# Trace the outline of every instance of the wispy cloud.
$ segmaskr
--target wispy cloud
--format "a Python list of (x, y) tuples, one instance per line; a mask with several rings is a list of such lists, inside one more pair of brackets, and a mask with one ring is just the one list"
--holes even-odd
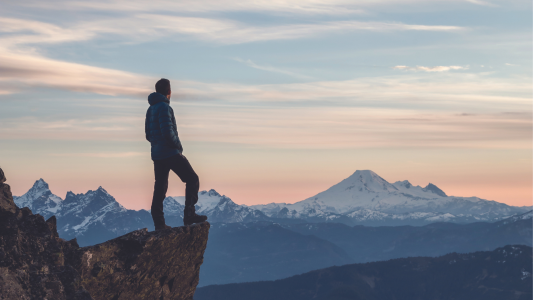
[(142, 75), (111, 69), (95, 67), (86, 65), (55, 60), (43, 57), (38, 55), (17, 54), (0, 50), (0, 90), (4, 90), (4, 94), (17, 92), (29, 87), (46, 87), (79, 92), (92, 93), (108, 95), (115, 95), (146, 96), (147, 92), (150, 91), (153, 79)]
[[(172, 84), (179, 87), (179, 93), (191, 95), (193, 101), (174, 102), (180, 134), (184, 141), (196, 141), (249, 144), (279, 147), (306, 147), (313, 148), (405, 146), (418, 147), (459, 147), (524, 148), (531, 147), (532, 125), (532, 84), (529, 78), (517, 78), (509, 79), (485, 77), (477, 74), (453, 73), (437, 73), (421, 75), (416, 74), (395, 77), (363, 78), (341, 81), (320, 81), (288, 84), (250, 85), (227, 83), (210, 83), (172, 80)], [(0, 129), (0, 139), (45, 139), (131, 141), (143, 141), (143, 120), (146, 103), (139, 102), (140, 107), (125, 115), (124, 107), (138, 104), (128, 104), (130, 100), (116, 100), (107, 107), (99, 107), (108, 115), (94, 114), (79, 115), (75, 117), (44, 119), (37, 117), (15, 118), (3, 118), (3, 125)], [(428, 80), (437, 75), (441, 80)], [(210, 102), (198, 101), (211, 98)], [(103, 101), (98, 104), (105, 105), (108, 101)], [(503, 114), (512, 111), (516, 114)]]
[[(356, 14), (361, 14), (365, 11), (352, 1), (344, 0), (287, 0), (271, 1), (267, 0), (251, 1), (213, 0), (186, 0), (182, 1), (162, 0), (154, 0), (150, 2), (139, 0), (117, 0), (113, 1), (103, 0), (80, 1), (53, 0), (45, 4), (40, 1), (26, 1), (25, 6), (32, 7), (61, 10), (85, 10), (135, 12), (152, 12), (161, 11), (164, 7), (166, 12), (195, 13), (239, 11), (254, 12), (314, 14), (339, 15)], [(57, 4), (52, 6), (50, 2)]]
[[(181, 1), (165, 0), (154, 0), (149, 2), (141, 0), (87, 0), (83, 1), (52, 0), (44, 2), (37, 0), (29, 0), (22, 3), (26, 7), (52, 10), (83, 11), (107, 11), (130, 12), (161, 12), (164, 8), (167, 13), (199, 13), (222, 12), (255, 12), (275, 14), (285, 14), (289, 13), (307, 15), (346, 15), (365, 14), (375, 10), (381, 6), (396, 6), (413, 5), (417, 7), (426, 6), (432, 8), (438, 4), (461, 5), (469, 3), (492, 6), (496, 4), (481, 0), (363, 0), (359, 1), (341, 0), (284, 0), (272, 1), (268, 0), (246, 1), (220, 0), (185, 0)], [(505, 0), (494, 0), (493, 2), (505, 2)]]
[(244, 60), (239, 58), (235, 58), (234, 60), (239, 62), (245, 64), (250, 67), (261, 70), (271, 72), (283, 74), (297, 78), (304, 79), (312, 79), (312, 77), (300, 74), (286, 70), (269, 66), (262, 66), (255, 63), (251, 60), (250, 59)]
[[(304, 148), (308, 149), (327, 148), (411, 147), (427, 147), (450, 148), (462, 147), (475, 148), (518, 148), (527, 149), (531, 148), (532, 124), (532, 113), (506, 114), (502, 113), (484, 114), (458, 114), (447, 112), (430, 112), (405, 109), (346, 107), (245, 107), (220, 106), (202, 107), (188, 106), (181, 108), (189, 113), (178, 116), (181, 139), (186, 142), (196, 141), (205, 142), (235, 143), (280, 148)], [(111, 130), (95, 132), (78, 127), (67, 130), (46, 130), (30, 120), (24, 120), (29, 130), (21, 130), (18, 123), (14, 128), (0, 128), (0, 138), (26, 138), (113, 141), (142, 141), (141, 135), (143, 118), (121, 124), (130, 126), (127, 130), (115, 131)], [(124, 158), (145, 155), (140, 152), (90, 152), (88, 153), (74, 153), (66, 156), (108, 158)], [(54, 155), (63, 156), (59, 153)]]
[[(116, 32), (122, 34), (131, 34), (133, 28), (143, 28), (143, 32), (138, 33), (145, 34), (154, 31), (187, 35), (200, 39), (225, 44), (237, 44), (261, 41), (297, 39), (315, 37), (335, 32), (340, 33), (355, 31), (374, 31), (381, 32), (404, 31), (429, 31), (446, 32), (467, 30), (464, 27), (454, 26), (428, 25), (396, 23), (378, 22), (340, 21), (300, 24), (293, 24), (259, 27), (228, 20), (169, 16), (139, 15), (131, 20), (131, 26), (113, 27)], [(103, 28), (110, 28), (106, 24)]]
[(32, 20), (0, 17), (0, 33), (5, 34), (0, 36), (0, 40), (2, 43), (1, 48), (7, 48), (19, 45), (28, 44), (53, 43), (69, 42), (87, 40), (95, 36), (96, 32), (91, 31), (79, 28), (66, 28), (49, 23)]
[(400, 70), (422, 71), (429, 72), (446, 72), (452, 70), (467, 70), (468, 68), (469, 67), (455, 66), (437, 66), (429, 67), (421, 66), (411, 67), (402, 65), (398, 65), (398, 66), (393, 67), (393, 69)]
[(467, 2), (472, 3), (478, 5), (493, 7), (498, 7), (498, 5), (485, 1), (477, 0), (466, 0)]
[[(294, 24), (262, 27), (250, 26), (231, 20), (141, 14), (122, 19), (99, 20), (67, 26), (61, 26), (37, 21), (9, 18), (0, 18), (0, 44), (0, 90), (3, 94), (14, 93), (26, 87), (48, 87), (79, 92), (85, 92), (109, 95), (127, 95), (138, 96), (145, 95), (151, 86), (153, 78), (127, 72), (46, 58), (33, 47), (40, 44), (75, 42), (92, 39), (107, 35), (117, 35), (130, 42), (139, 42), (166, 37), (194, 38), (221, 44), (235, 44), (259, 41), (293, 39), (312, 37), (333, 32), (343, 32), (359, 30), (386, 31), (422, 30), (427, 31), (458, 31), (464, 28), (453, 26), (434, 26), (376, 22), (338, 21), (307, 24)], [(310, 79), (310, 77), (290, 71), (270, 66), (259, 65), (249, 60), (240, 60), (251, 67), (266, 71), (279, 73), (299, 78)]]
[(3, 48), (10, 48), (21, 45), (30, 44), (71, 42), (92, 39), (100, 36), (111, 35), (119, 36), (128, 41), (144, 42), (164, 37), (171, 37), (175, 35), (194, 38), (224, 44), (235, 44), (274, 40), (282, 40), (306, 38), (324, 35), (332, 32), (369, 31), (385, 32), (394, 31), (460, 31), (466, 29), (458, 26), (448, 26), (378, 22), (343, 21), (267, 26), (254, 26), (231, 20), (207, 18), (147, 14), (139, 14), (128, 17), (88, 21), (72, 25), (66, 28), (51, 24), (28, 20), (8, 18), (0, 18), (0, 33), (10, 33), (0, 37)]
[(98, 152), (96, 153), (52, 153), (48, 154), (49, 156), (70, 157), (83, 157), (104, 158), (126, 158), (140, 156), (147, 156), (147, 152)]

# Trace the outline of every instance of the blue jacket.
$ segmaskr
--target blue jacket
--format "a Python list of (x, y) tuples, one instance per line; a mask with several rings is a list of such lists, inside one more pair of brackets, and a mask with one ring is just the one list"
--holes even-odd
[(146, 114), (145, 127), (146, 138), (151, 144), (151, 156), (152, 160), (159, 160), (171, 157), (180, 153), (182, 153), (183, 149), (180, 141), (178, 135), (176, 122), (173, 110), (169, 105), (170, 101), (164, 95), (155, 92), (148, 96), (149, 107)]

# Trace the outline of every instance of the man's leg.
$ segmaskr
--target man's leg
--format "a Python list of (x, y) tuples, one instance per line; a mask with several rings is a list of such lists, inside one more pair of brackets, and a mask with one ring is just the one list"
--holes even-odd
[(154, 160), (154, 167), (155, 181), (153, 197), (151, 208), (151, 213), (154, 223), (156, 229), (160, 229), (165, 227), (165, 222), (163, 210), (163, 202), (165, 198), (168, 187), (168, 177), (170, 169), (169, 162), (168, 158), (163, 160)]
[(179, 155), (173, 157), (173, 161), (171, 164), (171, 168), (179, 177), (186, 185), (185, 207), (184, 212), (184, 224), (188, 225), (205, 221), (207, 216), (200, 216), (195, 213), (195, 205), (198, 200), (199, 182), (199, 178), (193, 169), (191, 165), (184, 155), (179, 154)]

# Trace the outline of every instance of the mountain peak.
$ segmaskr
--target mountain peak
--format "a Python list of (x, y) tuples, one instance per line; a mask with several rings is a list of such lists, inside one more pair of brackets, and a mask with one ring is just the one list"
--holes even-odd
[(430, 183), (422, 190), (427, 191), (429, 191), (443, 197), (447, 197), (447, 195), (439, 188), (435, 185), (431, 183)]
[(221, 197), (221, 196), (218, 192), (213, 189), (211, 189), (208, 191), (204, 190), (199, 193), (202, 195), (208, 194), (206, 195), (210, 196), (216, 196)]
[(396, 181), (393, 185), (397, 187), (403, 187), (409, 189), (414, 186), (407, 180), (403, 180), (405, 181)]
[(353, 174), (352, 176), (357, 175), (358, 177), (358, 175), (375, 176), (379, 176), (376, 173), (371, 170), (356, 170)]
[(31, 189), (43, 190), (43, 189), (47, 190), (49, 189), (49, 185), (41, 178), (35, 182)]
[(384, 182), (388, 183), (386, 180), (381, 177), (376, 173), (370, 170), (357, 170), (349, 177), (352, 178), (362, 178), (363, 181), (377, 181), (382, 183)]
[(398, 190), (394, 186), (381, 177), (376, 173), (370, 170), (356, 170), (352, 175), (343, 181), (350, 180), (346, 182), (353, 185), (356, 184), (363, 184), (367, 190), (373, 189), (384, 190)]
[(113, 196), (112, 196), (101, 186), (100, 185), (96, 191), (101, 193), (105, 195), (113, 198)]

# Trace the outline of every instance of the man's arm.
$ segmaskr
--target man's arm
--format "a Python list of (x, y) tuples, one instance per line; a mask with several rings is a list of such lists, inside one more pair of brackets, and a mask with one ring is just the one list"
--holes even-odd
[(150, 131), (149, 124), (150, 122), (149, 117), (149, 113), (150, 109), (148, 109), (146, 114), (145, 127), (145, 132), (147, 141), (151, 142), (150, 141)]
[(175, 131), (172, 121), (172, 115), (173, 111), (169, 105), (165, 105), (160, 111), (158, 115), (158, 120), (160, 127), (161, 133), (164, 139), (173, 147), (177, 149), (182, 153), (183, 149), (180, 141), (178, 136)]

